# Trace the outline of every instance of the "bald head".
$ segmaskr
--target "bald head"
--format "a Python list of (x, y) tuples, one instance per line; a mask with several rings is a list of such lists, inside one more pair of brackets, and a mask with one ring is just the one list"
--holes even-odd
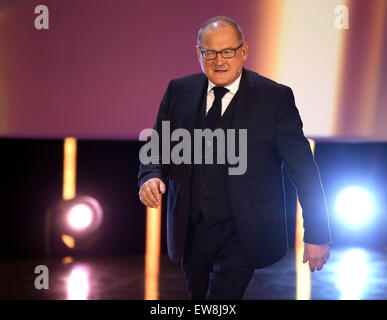
[(241, 28), (233, 19), (223, 16), (218, 16), (210, 19), (203, 24), (203, 26), (199, 29), (197, 41), (197, 46), (201, 48), (202, 44), (203, 34), (206, 32), (226, 27), (231, 27), (235, 32), (237, 39), (239, 43), (243, 43), (244, 42), (244, 38), (243, 33)]

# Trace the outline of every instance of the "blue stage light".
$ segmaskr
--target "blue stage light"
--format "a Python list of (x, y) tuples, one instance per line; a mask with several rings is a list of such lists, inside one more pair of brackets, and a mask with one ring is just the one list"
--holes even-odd
[(370, 195), (365, 189), (358, 187), (348, 187), (341, 192), (338, 196), (336, 200), (336, 211), (344, 221), (350, 225), (354, 226), (358, 226), (364, 224), (371, 216), (374, 210), (372, 199)]

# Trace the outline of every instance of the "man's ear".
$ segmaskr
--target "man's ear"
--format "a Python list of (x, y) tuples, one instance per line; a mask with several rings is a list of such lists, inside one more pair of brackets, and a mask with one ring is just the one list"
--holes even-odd
[(243, 44), (241, 50), (242, 48), (243, 56), (243, 60), (246, 61), (248, 56), (248, 44), (247, 42), (243, 42), (245, 43)]
[(201, 54), (199, 46), (196, 46), (197, 55), (198, 59), (198, 62), (201, 63)]

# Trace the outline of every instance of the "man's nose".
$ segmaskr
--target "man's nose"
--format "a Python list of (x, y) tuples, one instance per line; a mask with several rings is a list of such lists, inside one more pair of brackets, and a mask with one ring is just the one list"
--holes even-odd
[(218, 65), (223, 65), (225, 61), (225, 59), (221, 56), (220, 51), (217, 55), (215, 60), (214, 61), (215, 64)]

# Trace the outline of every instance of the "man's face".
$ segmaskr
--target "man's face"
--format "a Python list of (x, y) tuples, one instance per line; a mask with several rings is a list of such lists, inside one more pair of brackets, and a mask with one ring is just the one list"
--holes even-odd
[(246, 41), (236, 52), (235, 56), (232, 58), (226, 59), (222, 57), (220, 53), (218, 53), (216, 59), (212, 60), (207, 60), (202, 57), (200, 50), (212, 50), (219, 51), (228, 48), (237, 48), (240, 44), (238, 41), (235, 30), (230, 26), (219, 26), (214, 28), (212, 24), (203, 31), (202, 38), (201, 48), (197, 48), (198, 57), (202, 70), (206, 75), (208, 79), (216, 85), (223, 86), (229, 85), (237, 79), (242, 72), (243, 62), (246, 61), (248, 52), (248, 45)]

